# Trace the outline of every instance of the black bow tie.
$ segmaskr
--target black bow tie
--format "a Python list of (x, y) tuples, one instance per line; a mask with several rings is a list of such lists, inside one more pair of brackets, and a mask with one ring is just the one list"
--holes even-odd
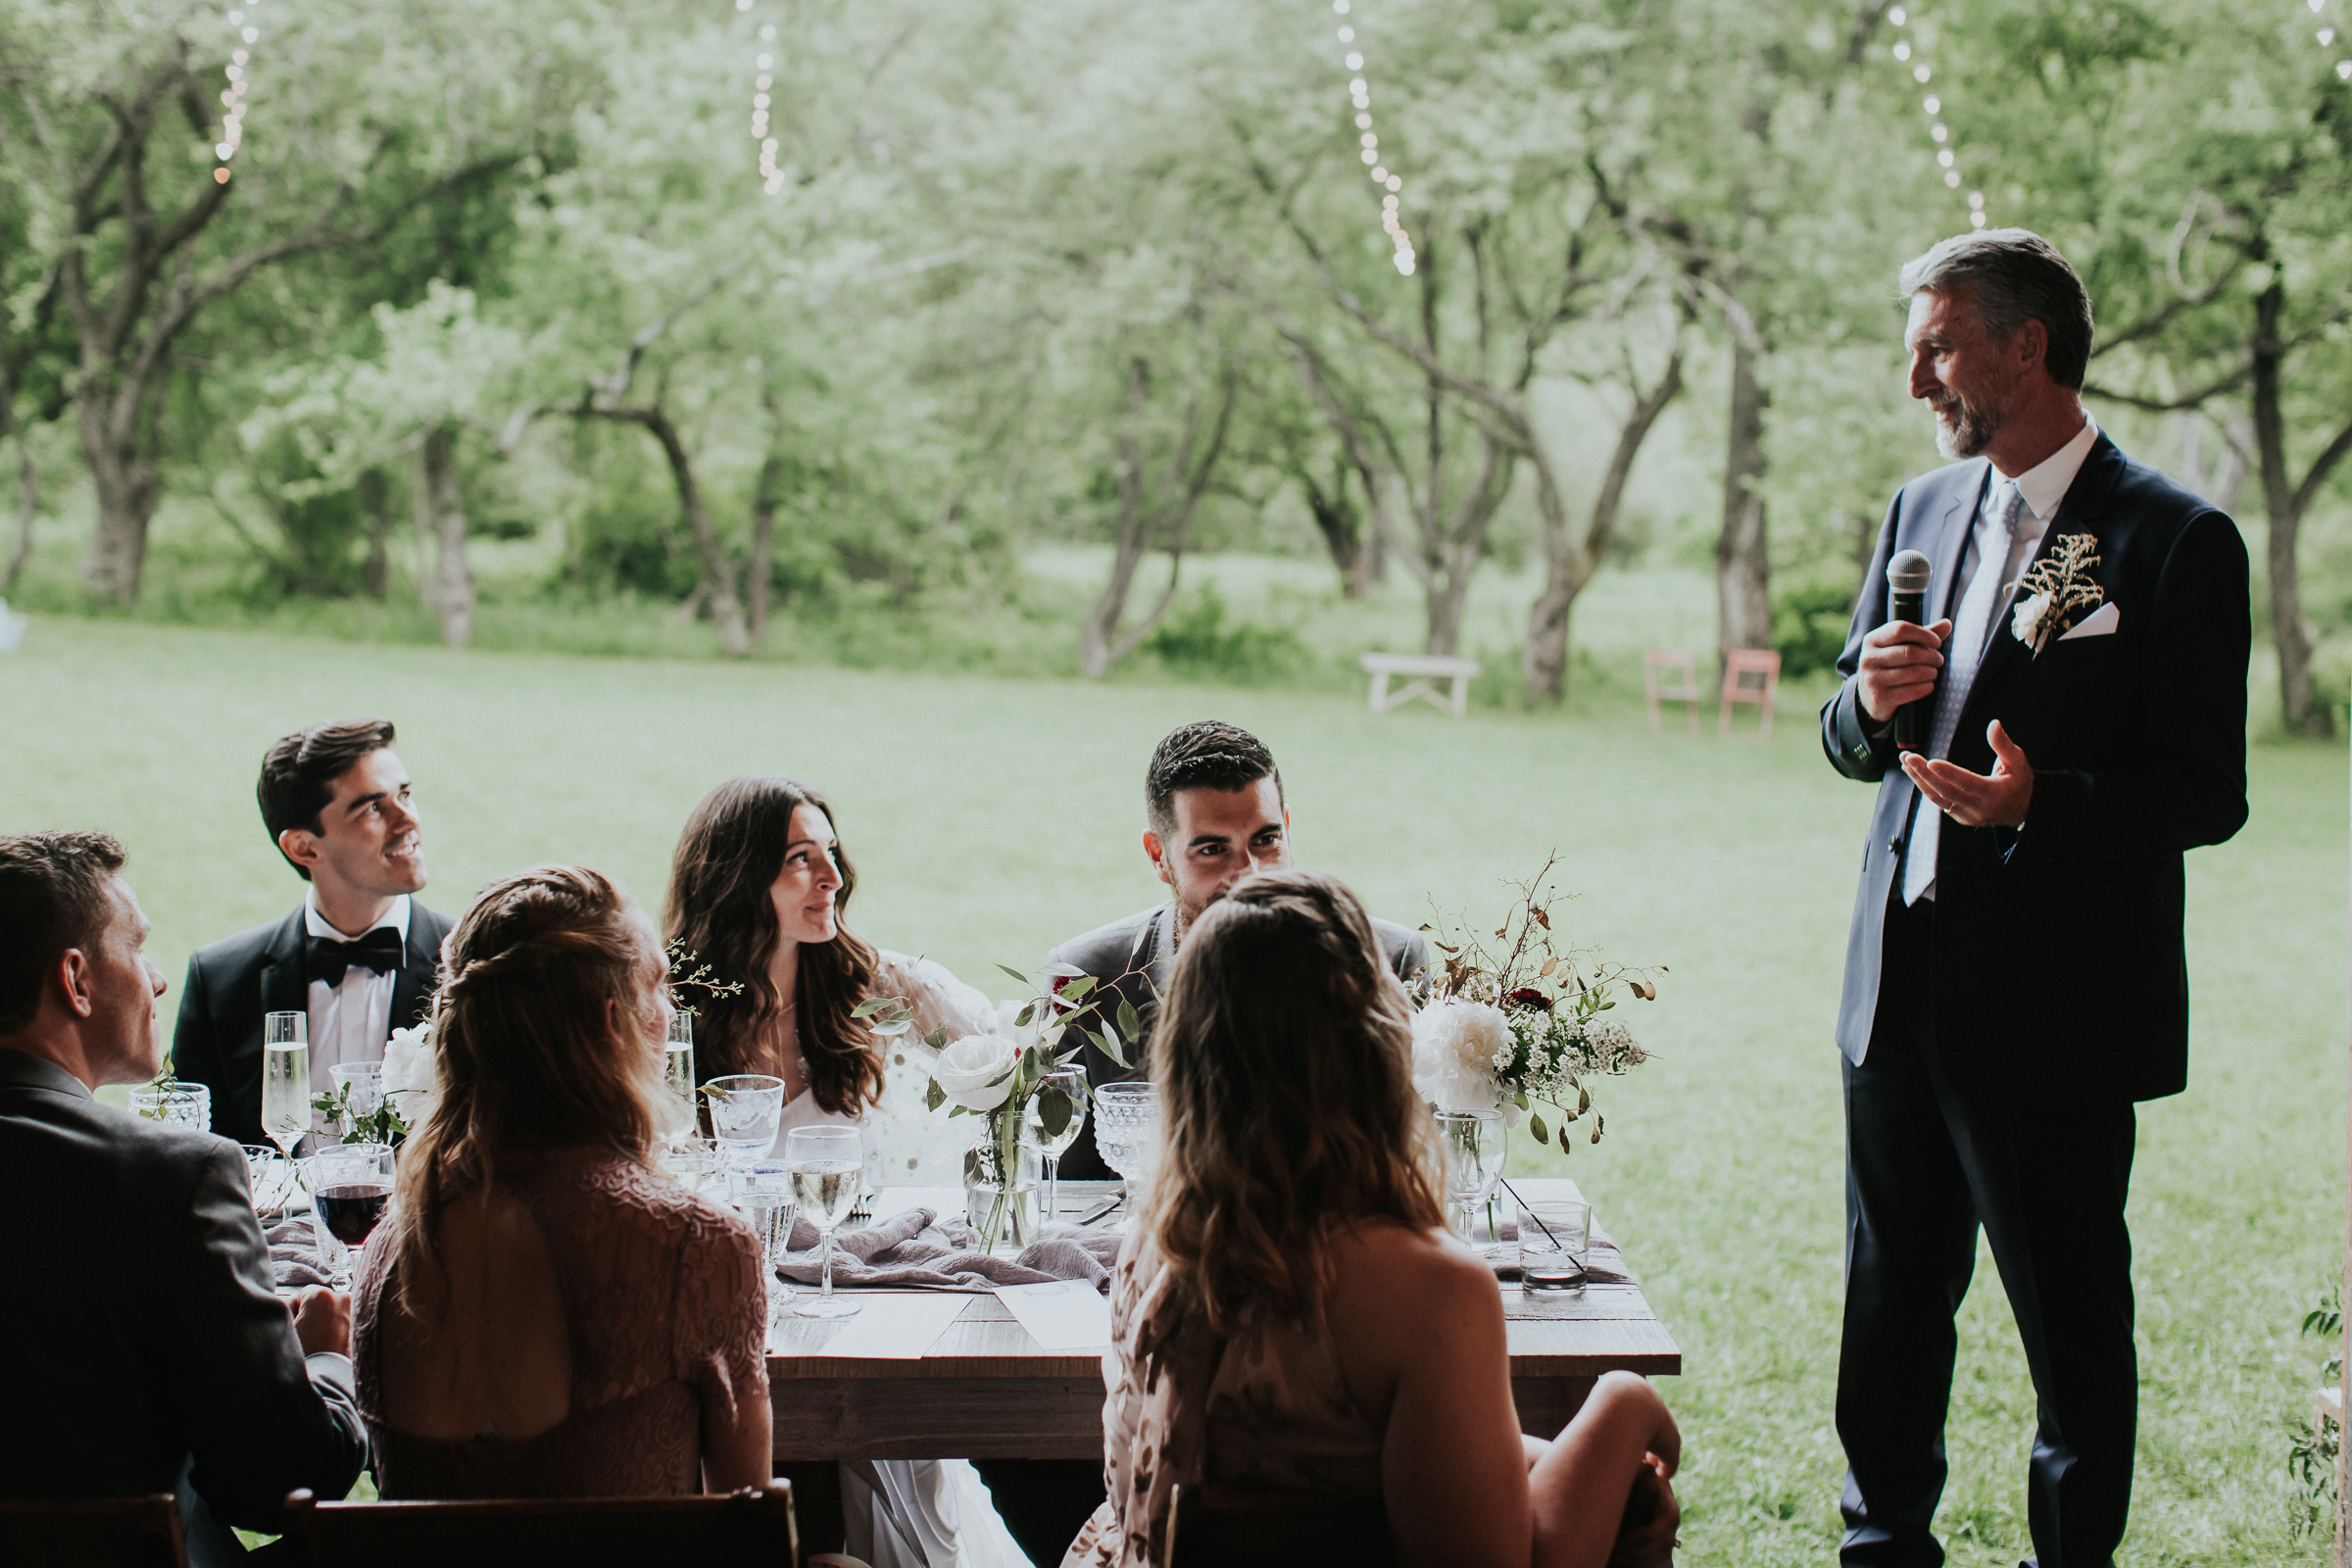
[(352, 943), (314, 936), (308, 940), (306, 961), (307, 979), (338, 986), (351, 965), (363, 966), (379, 975), (400, 968), (404, 944), (400, 932), (391, 926), (378, 926)]

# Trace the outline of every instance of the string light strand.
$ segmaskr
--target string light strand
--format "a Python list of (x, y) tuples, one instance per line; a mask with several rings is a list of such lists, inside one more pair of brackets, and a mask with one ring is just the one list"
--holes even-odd
[[(1338, 39), (1346, 51), (1341, 64), (1350, 75), (1348, 90), (1358, 135), (1359, 156), (1376, 187), (1382, 191), (1382, 226), (1394, 246), (1392, 261), (1400, 275), (1411, 276), (1416, 268), (1416, 253), (1400, 215), (1402, 178), (1389, 168), (1380, 151), (1378, 135), (1374, 129), (1364, 57), (1357, 45), (1353, 24), (1344, 21), (1338, 29)], [(1345, 20), (1349, 16), (1352, 0), (1332, 0), (1333, 11)]]
[(247, 70), (250, 60), (250, 47), (260, 39), (259, 26), (248, 21), (248, 10), (258, 10), (259, 0), (242, 0), (242, 4), (226, 10), (225, 24), (244, 47), (231, 48), (230, 63), (223, 69), (227, 86), (220, 95), (224, 112), (221, 138), (215, 146), (217, 164), (212, 175), (217, 183), (226, 183), (230, 177), (230, 161), (243, 143), (243, 128), (252, 82)]
[[(1964, 184), (1952, 130), (1942, 117), (1943, 102), (1938, 94), (1930, 90), (1922, 99), (1923, 111), (1930, 121), (1930, 137), (1936, 150), (1935, 156), (1944, 186), (1956, 191)], [(1923, 52), (1912, 36), (1903, 36), (1903, 28), (1916, 33), (1917, 15), (1898, 5), (1888, 10), (1887, 19), (1899, 31), (1891, 52), (1896, 63), (1906, 65), (1916, 85), (1928, 88), (1934, 79), (1934, 69), (1922, 58)], [(1972, 228), (1981, 229), (1988, 225), (1984, 190), (1972, 188), (1967, 194)]]
[[(2316, 30), (2316, 41), (2322, 49), (2332, 49), (2336, 41), (2338, 31), (2331, 25), (2323, 25)], [(2333, 68), (2340, 80), (2352, 81), (2352, 58), (2340, 58), (2335, 61)], [(2306, 0), (2310, 13), (2316, 17), (2323, 13), (2328, 0)]]
[[(759, 171), (765, 193), (772, 198), (781, 195), (785, 179), (775, 160), (781, 143), (771, 132), (770, 114), (774, 60), (771, 50), (777, 30), (773, 24), (762, 24), (758, 30), (760, 49), (753, 61), (755, 70), (750, 123), (750, 134), (760, 142)], [(735, 9), (740, 13), (752, 11), (755, 0), (735, 0)]]

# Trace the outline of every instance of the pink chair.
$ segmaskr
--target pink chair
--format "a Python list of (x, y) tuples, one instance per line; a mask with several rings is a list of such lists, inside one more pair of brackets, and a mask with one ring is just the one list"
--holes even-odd
[[(1769, 737), (1772, 727), (1775, 702), (1782, 662), (1779, 652), (1758, 650), (1733, 650), (1726, 657), (1720, 702), (1719, 734), (1727, 737), (1733, 733), (1733, 708), (1737, 703), (1756, 703), (1760, 708), (1760, 725), (1755, 737), (1760, 742)], [(1761, 677), (1760, 686), (1743, 685), (1742, 677), (1751, 674)]]
[[(1696, 683), (1694, 660), (1688, 649), (1648, 648), (1643, 653), (1644, 691), (1650, 728), (1655, 733), (1662, 731), (1661, 705), (1662, 701), (1679, 701), (1685, 705), (1688, 731), (1695, 735), (1698, 729), (1695, 708), (1702, 695)], [(1680, 669), (1682, 679), (1672, 687), (1663, 684), (1661, 676), (1667, 669)]]

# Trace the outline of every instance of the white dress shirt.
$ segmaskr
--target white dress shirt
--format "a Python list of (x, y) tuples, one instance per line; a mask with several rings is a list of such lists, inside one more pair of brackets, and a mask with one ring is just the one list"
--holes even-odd
[[(357, 963), (348, 967), (339, 986), (314, 979), (307, 988), (311, 1084), (314, 1097), (334, 1092), (331, 1070), (336, 1064), (382, 1061), (388, 1039), (397, 970), (380, 974)], [(306, 897), (305, 923), (309, 938), (353, 942), (368, 933), (342, 934), (319, 913), (315, 889)], [(411, 915), (411, 898), (400, 895), (368, 931), (388, 927), (397, 932), (405, 950)], [(323, 1131), (324, 1121), (314, 1111), (314, 1131)]]
[[(2011, 477), (1995, 466), (1976, 517), (1949, 605), (1956, 621), (1971, 585), (1989, 555), (1998, 550), (2000, 557), (1994, 591), (2002, 596), (1984, 624), (1979, 655), (2010, 609), (2002, 585), (2012, 583), (2034, 558), (2059, 507), (2100, 433), (2094, 421), (2086, 416), (2082, 430), (2034, 467)], [(1935, 898), (1935, 869), (1943, 813), (1924, 804), (1915, 804), (1913, 830), (1908, 839), (1903, 869), (1903, 895), (1906, 905)], [(2025, 502), (2013, 535), (2004, 528), (2002, 514), (2012, 486)]]

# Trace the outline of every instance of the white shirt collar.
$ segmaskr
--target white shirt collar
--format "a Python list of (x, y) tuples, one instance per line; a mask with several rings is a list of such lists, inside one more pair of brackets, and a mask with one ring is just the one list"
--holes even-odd
[[(2086, 416), (2082, 430), (2034, 467), (2012, 478), (2037, 522), (2047, 522), (2063, 500), (2100, 433), (2094, 421)], [(2012, 480), (1995, 466), (1992, 470), (1996, 481)]]
[[(325, 919), (318, 910), (316, 890), (314, 886), (306, 892), (305, 906), (306, 932), (313, 937), (340, 941), (354, 939), (367, 933), (356, 933), (354, 938), (348, 939)], [(409, 895), (395, 897), (385, 914), (370, 926), (370, 930), (389, 927), (397, 931), (405, 947), (410, 926), (412, 901)]]

